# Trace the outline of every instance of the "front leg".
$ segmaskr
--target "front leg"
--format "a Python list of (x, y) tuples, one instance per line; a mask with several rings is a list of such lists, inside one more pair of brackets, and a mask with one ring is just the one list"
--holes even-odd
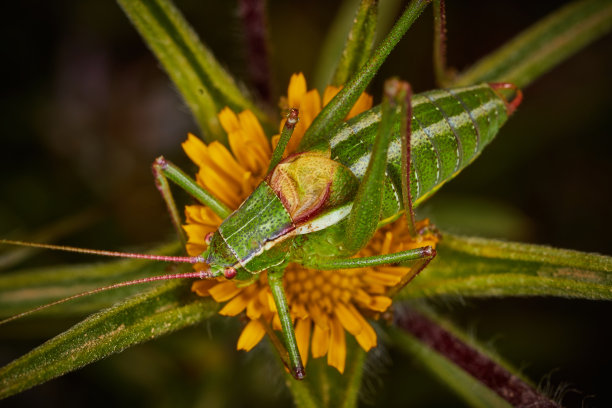
[(155, 179), (156, 185), (165, 202), (174, 227), (183, 245), (186, 243), (186, 239), (185, 234), (182, 228), (182, 221), (169, 185), (168, 180), (172, 181), (193, 197), (210, 208), (223, 220), (232, 212), (227, 206), (198, 184), (181, 170), (162, 156), (160, 156), (153, 162), (152, 169)]
[(305, 376), (305, 371), (300, 353), (298, 347), (292, 319), (290, 313), (288, 304), (283, 285), (283, 278), (285, 266), (268, 270), (268, 283), (275, 302), (276, 307), (281, 325), (284, 342), (289, 358), (290, 370), (295, 379), (302, 380)]

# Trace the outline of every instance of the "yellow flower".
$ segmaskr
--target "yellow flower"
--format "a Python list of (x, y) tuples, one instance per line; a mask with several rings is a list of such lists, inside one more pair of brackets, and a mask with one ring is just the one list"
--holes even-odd
[[(343, 372), (346, 358), (345, 330), (352, 334), (366, 352), (377, 344), (377, 334), (363, 316), (374, 316), (387, 310), (391, 303), (388, 290), (403, 284), (412, 276), (410, 268), (394, 266), (327, 271), (307, 269), (297, 264), (289, 264), (284, 274), (284, 284), (291, 315), (294, 320), (298, 347), (305, 365), (310, 352), (314, 359), (327, 355), (328, 364)], [(255, 116), (248, 110), (237, 115), (226, 107), (219, 114), (220, 121), (228, 136), (232, 154), (219, 141), (206, 145), (191, 134), (183, 145), (185, 152), (200, 169), (195, 180), (234, 210), (246, 199), (265, 175), (272, 152), (272, 148)], [(246, 286), (225, 279), (196, 281), (191, 288), (200, 296), (211, 296), (216, 302), (227, 302), (220, 311), (221, 315), (234, 316), (244, 312), (249, 319), (238, 341), (237, 348), (248, 351), (260, 342), (266, 331), (266, 324), (277, 330), (282, 329), (265, 272), (253, 283)], [(290, 154), (296, 149), (304, 133), (321, 110), (321, 98), (317, 90), (307, 91), (306, 81), (302, 73), (291, 76), (286, 102), (288, 108), (298, 107), (300, 118), (287, 149)], [(367, 246), (357, 256), (365, 256), (395, 252), (425, 245), (435, 245), (435, 238), (417, 243), (411, 241), (403, 218), (399, 221), (379, 230)], [(187, 250), (190, 255), (200, 255), (206, 248), (204, 238), (208, 232), (215, 231), (222, 221), (209, 208), (199, 205), (186, 206), (186, 224), (184, 228), (188, 236)], [(349, 113), (347, 119), (372, 107), (372, 96), (363, 93)], [(341, 88), (328, 87), (324, 94), (324, 106)], [(272, 146), (278, 142), (278, 135), (272, 138)]]

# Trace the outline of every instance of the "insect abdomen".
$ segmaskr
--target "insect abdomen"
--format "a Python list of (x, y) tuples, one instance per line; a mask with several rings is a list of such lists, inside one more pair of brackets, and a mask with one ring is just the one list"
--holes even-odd
[[(451, 178), (471, 162), (493, 138), (507, 118), (505, 103), (486, 83), (480, 85), (446, 90), (435, 90), (415, 95), (412, 100), (413, 111), (411, 147), (412, 151), (411, 182), (411, 190), (413, 201), (417, 204)], [(330, 142), (332, 157), (351, 169), (360, 180), (363, 176), (369, 161), (373, 143), (380, 120), (380, 108), (376, 107), (337, 127)], [(387, 187), (386, 196), (390, 199), (399, 199), (401, 188), (401, 141), (399, 135), (399, 122), (393, 126), (395, 135), (389, 149), (389, 162), (387, 173), (392, 185), (392, 192)]]

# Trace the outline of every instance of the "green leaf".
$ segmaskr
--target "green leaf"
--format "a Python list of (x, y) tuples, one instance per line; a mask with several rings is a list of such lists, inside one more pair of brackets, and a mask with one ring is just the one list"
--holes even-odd
[(354, 18), (352, 26), (345, 41), (345, 45), (332, 80), (332, 85), (337, 86), (343, 85), (354, 74), (358, 71), (369, 58), (373, 47), (376, 29), (378, 0), (362, 0), (360, 5)]
[(340, 6), (333, 21), (328, 30), (325, 39), (318, 57), (312, 81), (321, 94), (324, 92), (326, 86), (330, 83), (338, 62), (338, 56), (341, 55), (347, 36), (352, 26), (354, 13), (359, 4), (359, 0), (344, 0)]
[(297, 381), (288, 374), (285, 376), (287, 385), (293, 396), (298, 408), (324, 407), (333, 408), (339, 407), (346, 408), (352, 408), (357, 406), (358, 399), (367, 353), (361, 349), (352, 336), (348, 335), (346, 339), (347, 355), (345, 370), (342, 375), (334, 368), (328, 365), (325, 357), (317, 359), (310, 359), (307, 366), (307, 375), (305, 380)]
[(316, 117), (304, 135), (299, 148), (308, 148), (327, 136), (335, 126), (341, 122), (370, 82), (384, 61), (406, 32), (428, 4), (430, 0), (412, 0), (404, 12), (380, 45), (376, 49), (369, 60), (357, 73), (352, 76), (345, 86), (323, 109)]
[[(359, 0), (344, 0), (340, 6), (332, 23), (329, 28), (320, 52), (315, 69), (313, 84), (322, 94), (329, 82), (330, 83), (346, 40), (353, 23), (355, 13), (359, 5)], [(401, 0), (384, 0), (378, 7), (375, 39), (375, 43), (379, 43), (382, 38), (382, 34), (386, 33), (392, 26), (396, 17), (400, 10), (402, 4)]]
[(179, 281), (171, 281), (92, 316), (23, 356), (0, 369), (0, 398), (4, 398), (84, 366), (137, 344), (203, 321), (214, 314), (218, 307), (211, 299), (198, 297), (190, 292), (191, 282)]
[(443, 239), (438, 247), (438, 255), (424, 271), (397, 295), (401, 298), (413, 298), (454, 295), (462, 296), (554, 296), (591, 299), (612, 300), (612, 257), (544, 246), (500, 241), (480, 238), (455, 236), (444, 232)]
[(485, 82), (510, 82), (522, 88), (528, 85), (534, 80), (598, 38), (604, 35), (612, 29), (612, 3), (608, 0), (589, 0), (575, 2), (557, 10), (520, 34), (505, 45), (479, 61), (455, 79), (453, 86), (462, 86)]
[[(121, 260), (119, 261), (90, 264), (65, 265), (17, 271), (0, 275), (0, 317), (4, 318), (72, 295), (123, 281), (167, 273), (168, 264), (164, 263), (139, 260)], [(116, 289), (89, 296), (36, 312), (35, 316), (73, 316), (95, 311), (108, 306), (131, 295), (143, 291), (142, 286), (136, 285), (128, 287)], [(179, 248), (179, 244), (170, 244), (153, 249), (150, 253), (161, 254), (174, 254)]]
[(225, 71), (209, 50), (203, 45), (195, 32), (170, 0), (117, 0), (152, 51), (157, 57), (185, 100), (203, 133), (203, 138), (207, 143), (216, 140), (226, 141), (227, 137), (221, 127), (216, 114), (227, 105), (235, 111), (251, 109), (262, 123), (268, 124), (269, 120), (243, 93), (229, 73)]

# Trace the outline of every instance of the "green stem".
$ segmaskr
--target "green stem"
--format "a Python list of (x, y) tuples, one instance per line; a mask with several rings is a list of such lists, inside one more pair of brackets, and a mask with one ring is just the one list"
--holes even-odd
[(326, 137), (335, 126), (342, 121), (377, 72), (384, 61), (431, 0), (412, 0), (400, 18), (383, 41), (376, 49), (366, 64), (348, 81), (344, 87), (317, 116), (305, 134), (300, 145), (300, 149), (305, 149)]
[(526, 30), (498, 50), (485, 57), (460, 75), (454, 81), (453, 86), (462, 86), (485, 82), (510, 82), (521, 88), (526, 86), (543, 74), (584, 47), (589, 43), (609, 32), (612, 28), (612, 3), (608, 0), (588, 0), (586, 1), (577, 1), (559, 9)]
[(315, 396), (315, 394), (312, 390), (308, 381), (296, 381), (288, 374), (286, 374), (286, 383), (292, 395), (294, 404), (298, 408), (319, 408), (323, 406), (319, 400)]

